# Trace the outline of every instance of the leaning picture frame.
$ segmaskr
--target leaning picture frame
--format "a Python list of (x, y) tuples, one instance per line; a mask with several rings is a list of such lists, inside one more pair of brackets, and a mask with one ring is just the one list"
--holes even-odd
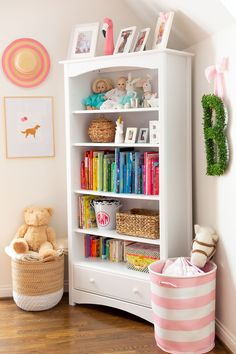
[(145, 28), (141, 30), (140, 31), (138, 34), (133, 47), (133, 52), (143, 51), (145, 48), (150, 31), (150, 28)]
[(5, 122), (6, 144), (6, 158), (24, 158), (47, 157), (55, 157), (54, 135), (53, 112), (53, 97), (49, 96), (11, 96), (9, 97), (4, 97), (4, 110)]
[(121, 53), (126, 53), (130, 51), (132, 43), (136, 29), (136, 26), (132, 26), (134, 27), (129, 27), (121, 30), (118, 37), (114, 51), (114, 54)]
[(139, 131), (137, 143), (147, 143), (148, 139), (148, 130), (150, 129), (146, 128), (140, 128)]
[(99, 23), (97, 21), (96, 23), (80, 24), (75, 25), (72, 31), (70, 41), (68, 52), (68, 59), (73, 59), (87, 57), (95, 56), (99, 27)]
[(126, 129), (125, 142), (126, 143), (135, 143), (136, 139), (137, 131), (137, 127), (129, 127)]
[(174, 13), (175, 12), (171, 11), (166, 13), (160, 12), (157, 22), (153, 41), (152, 49), (165, 49), (167, 46), (168, 41), (171, 28), (174, 16)]

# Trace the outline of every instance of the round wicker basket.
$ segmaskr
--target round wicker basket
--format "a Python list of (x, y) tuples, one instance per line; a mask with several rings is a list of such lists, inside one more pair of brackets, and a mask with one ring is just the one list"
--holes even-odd
[(32, 262), (12, 259), (12, 269), (13, 291), (13, 297), (17, 306), (26, 311), (39, 311), (46, 310), (55, 306), (61, 299), (63, 294), (64, 278), (64, 255), (60, 255), (55, 261), (43, 262), (38, 261)]
[(90, 126), (89, 124), (88, 134), (92, 142), (99, 143), (103, 143), (114, 142), (115, 134), (115, 124), (110, 120), (104, 117), (104, 115), (100, 115), (99, 117), (91, 121)]

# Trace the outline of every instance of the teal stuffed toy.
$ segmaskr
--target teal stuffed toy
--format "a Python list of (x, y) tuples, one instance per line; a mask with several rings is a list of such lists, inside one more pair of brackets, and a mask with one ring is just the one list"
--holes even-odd
[(113, 88), (113, 84), (111, 80), (102, 78), (103, 79), (97, 79), (93, 82), (92, 87), (92, 91), (94, 92), (82, 101), (84, 105), (87, 110), (94, 110), (98, 109), (99, 110), (102, 103), (106, 100), (105, 95), (105, 93)]

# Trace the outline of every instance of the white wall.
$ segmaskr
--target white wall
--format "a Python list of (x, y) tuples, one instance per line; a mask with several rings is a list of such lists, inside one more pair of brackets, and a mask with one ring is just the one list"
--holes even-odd
[[(236, 320), (235, 315), (236, 271), (236, 225), (235, 221), (236, 171), (236, 101), (235, 97), (236, 67), (236, 49), (234, 44), (236, 35), (236, 24), (221, 31), (195, 46), (188, 49), (190, 51), (195, 53), (193, 79), (193, 126), (194, 194), (194, 222), (199, 224), (211, 226), (215, 228), (220, 237), (215, 260), (218, 266), (217, 277), (217, 306), (216, 304), (217, 328), (218, 332), (221, 337), (234, 353), (236, 353)], [(204, 71), (206, 67), (219, 61), (224, 56), (229, 57), (229, 69), (225, 76), (225, 102), (229, 112), (229, 118), (227, 134), (229, 140), (230, 156), (230, 164), (226, 173), (220, 177), (214, 177), (206, 176), (206, 163), (202, 119), (203, 113), (201, 105), (202, 94), (213, 93), (213, 84), (209, 85), (204, 76)]]
[[(41, 42), (47, 49), (51, 58), (51, 71), (46, 81), (36, 88), (28, 89), (17, 87), (7, 80), (2, 71), (0, 75), (0, 96), (14, 96), (53, 95), (55, 102), (54, 110), (55, 138), (56, 158), (26, 159), (5, 159), (5, 137), (3, 113), (3, 107), (1, 111), (0, 140), (0, 213), (1, 217), (0, 240), (0, 297), (11, 295), (11, 273), (10, 261), (4, 252), (4, 247), (9, 244), (19, 226), (23, 223), (22, 211), (25, 206), (36, 204), (54, 207), (54, 214), (51, 224), (56, 231), (58, 238), (66, 237), (67, 233), (66, 208), (66, 194), (64, 114), (63, 68), (57, 61), (66, 58), (70, 35), (73, 25), (80, 23), (102, 22), (104, 17), (109, 17), (113, 18), (116, 39), (120, 29), (133, 25), (143, 26), (126, 7), (122, 1), (112, 0), (91, 0), (87, 1), (77, 0), (6, 0), (0, 0), (0, 31), (1, 35), (0, 48), (1, 54), (8, 44), (15, 39), (23, 37), (31, 37)], [(98, 54), (102, 54), (104, 40), (100, 34), (98, 45)]]

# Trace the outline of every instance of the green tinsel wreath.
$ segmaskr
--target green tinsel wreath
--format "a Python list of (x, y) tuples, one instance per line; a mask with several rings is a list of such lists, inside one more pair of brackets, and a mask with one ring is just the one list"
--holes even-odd
[[(205, 142), (205, 146), (207, 163), (207, 175), (216, 176), (222, 175), (225, 171), (228, 165), (228, 150), (227, 139), (224, 133), (224, 130), (226, 126), (225, 112), (224, 105), (223, 101), (217, 95), (212, 94), (202, 96), (202, 104), (204, 116), (203, 117), (204, 122), (203, 122)], [(213, 119), (212, 121), (213, 112), (215, 112), (215, 122), (213, 126)]]

